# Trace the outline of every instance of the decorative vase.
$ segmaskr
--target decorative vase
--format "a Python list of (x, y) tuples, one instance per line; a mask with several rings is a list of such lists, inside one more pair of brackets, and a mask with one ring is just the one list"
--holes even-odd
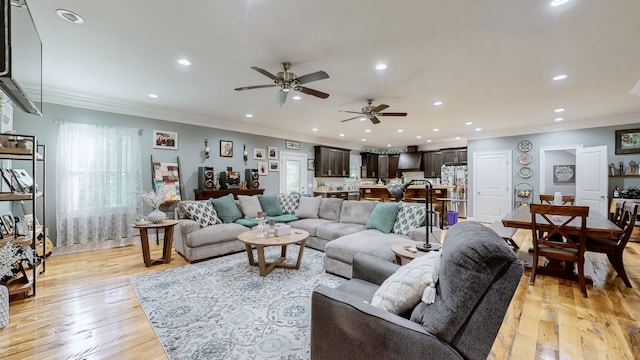
[(156, 208), (155, 210), (148, 214), (148, 219), (153, 223), (160, 223), (166, 219), (166, 213), (161, 211)]
[(9, 322), (9, 296), (8, 289), (5, 285), (0, 285), (0, 329), (4, 328)]

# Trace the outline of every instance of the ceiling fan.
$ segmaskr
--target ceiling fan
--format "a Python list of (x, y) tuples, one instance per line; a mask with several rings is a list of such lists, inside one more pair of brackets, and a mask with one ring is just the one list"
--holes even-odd
[(285, 103), (287, 95), (291, 90), (297, 91), (324, 99), (328, 98), (329, 94), (302, 86), (302, 85), (310, 82), (329, 78), (329, 75), (323, 71), (319, 71), (298, 77), (297, 75), (289, 71), (291, 67), (290, 62), (283, 62), (281, 65), (283, 71), (279, 72), (275, 75), (261, 68), (254, 66), (250, 68), (268, 77), (274, 81), (274, 84), (266, 85), (261, 85), (241, 87), (234, 89), (237, 91), (273, 87), (279, 87), (281, 88), (276, 98), (276, 102), (281, 106)]
[(368, 99), (368, 105), (362, 108), (362, 112), (348, 111), (340, 111), (343, 112), (357, 114), (361, 115), (340, 121), (344, 122), (363, 117), (363, 115), (368, 119), (374, 124), (381, 123), (377, 116), (407, 116), (407, 112), (380, 112), (389, 107), (389, 105), (383, 104), (373, 107), (372, 104), (373, 99)]

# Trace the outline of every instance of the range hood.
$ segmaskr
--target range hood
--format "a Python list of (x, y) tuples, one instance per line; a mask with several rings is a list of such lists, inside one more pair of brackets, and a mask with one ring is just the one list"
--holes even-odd
[(422, 153), (418, 151), (418, 146), (407, 146), (407, 152), (401, 153), (399, 154), (398, 167), (399, 171), (422, 171)]

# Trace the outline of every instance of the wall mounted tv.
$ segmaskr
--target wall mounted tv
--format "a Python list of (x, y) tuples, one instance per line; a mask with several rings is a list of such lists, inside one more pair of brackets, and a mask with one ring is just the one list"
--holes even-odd
[(0, 0), (0, 14), (2, 23), (0, 25), (0, 89), (23, 111), (41, 116), (42, 92), (42, 47), (41, 40), (30, 12), (25, 0)]

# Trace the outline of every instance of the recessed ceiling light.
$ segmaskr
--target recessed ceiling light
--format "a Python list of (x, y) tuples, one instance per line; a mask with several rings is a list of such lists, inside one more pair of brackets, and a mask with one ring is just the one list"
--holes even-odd
[(433, 104), (435, 106), (439, 106), (443, 105), (443, 102), (441, 101), (434, 101)]
[(191, 63), (188, 59), (182, 58), (183, 59), (179, 59), (178, 62), (181, 65), (186, 66), (190, 66), (191, 64)]
[(318, 128), (312, 128), (311, 130), (315, 132), (319, 131), (318, 130)]
[(387, 68), (387, 65), (383, 63), (379, 63), (374, 67), (378, 70), (383, 70)]
[(302, 97), (300, 95), (296, 95), (292, 97), (294, 98), (292, 99), (297, 100), (301, 100)]
[(362, 138), (361, 141), (363, 142), (367, 141), (366, 138)]
[(246, 114), (245, 117), (250, 118), (254, 117), (253, 116), (253, 114)]
[(567, 78), (567, 75), (565, 74), (560, 74), (553, 77), (554, 82), (555, 81), (557, 81), (562, 80)]
[(563, 5), (569, 2), (571, 0), (553, 0), (550, 2), (550, 6), (553, 7), (555, 7)]
[(456, 140), (460, 140), (462, 138), (460, 136), (456, 136), (455, 138)]
[(417, 135), (416, 137), (417, 139), (421, 139), (423, 137), (421, 135)]
[(403, 129), (399, 129), (398, 128), (397, 132), (401, 133), (405, 131)]
[(473, 129), (476, 131), (481, 131), (482, 130), (479, 126), (478, 128)]
[(370, 129), (367, 129), (364, 131), (369, 133), (373, 131)]
[(361, 116), (360, 121), (365, 121), (368, 119), (366, 117), (362, 117)]
[(341, 137), (344, 137), (345, 135), (346, 134), (342, 133), (338, 135)]
[(558, 108), (553, 111), (556, 113), (560, 113), (565, 111), (565, 109), (563, 108)]
[(564, 119), (561, 117), (557, 117), (559, 118), (555, 118), (554, 121), (559, 122), (559, 121), (563, 121)]
[(56, 9), (56, 14), (63, 19), (69, 22), (77, 24), (81, 24), (84, 23), (84, 19), (82, 17), (75, 13), (71, 11), (64, 9)]
[(157, 94), (151, 93), (147, 95), (149, 96), (147, 97), (155, 99), (159, 98), (159, 96)]
[(433, 130), (434, 132), (438, 132), (440, 130), (438, 128), (434, 128)]
[(466, 125), (471, 125), (474, 123), (470, 121), (469, 121), (464, 124)]
[(433, 140), (429, 139), (425, 141), (428, 143), (433, 142), (431, 141)]
[(392, 145), (391, 144), (387, 144), (387, 147), (391, 147)]

